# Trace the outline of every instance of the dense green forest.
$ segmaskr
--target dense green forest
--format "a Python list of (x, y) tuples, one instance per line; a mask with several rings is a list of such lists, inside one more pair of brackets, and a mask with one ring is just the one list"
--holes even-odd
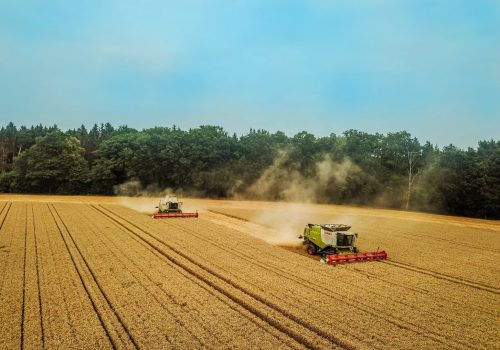
[(242, 136), (228, 134), (223, 128), (215, 126), (201, 126), (187, 131), (174, 127), (157, 127), (140, 131), (124, 126), (115, 128), (108, 123), (94, 126), (89, 130), (84, 126), (63, 132), (56, 126), (16, 127), (12, 122), (0, 129), (1, 162), (0, 167), (0, 192), (72, 194), (157, 193), (166, 188), (182, 194), (223, 198), (227, 197), (365, 205), (428, 211), (494, 219), (500, 218), (500, 140), (480, 141), (477, 147), (464, 150), (451, 145), (441, 149), (428, 142), (422, 143), (405, 131), (383, 134), (373, 134), (352, 130), (324, 137), (318, 137), (303, 131), (291, 137), (282, 132), (270, 133), (264, 130), (253, 130)]

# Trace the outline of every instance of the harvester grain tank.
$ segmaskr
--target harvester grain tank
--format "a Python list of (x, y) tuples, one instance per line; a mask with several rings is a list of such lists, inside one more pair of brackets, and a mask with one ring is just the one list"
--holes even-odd
[(388, 254), (384, 251), (370, 252), (359, 252), (355, 244), (359, 234), (352, 232), (347, 232), (352, 226), (341, 224), (309, 224), (305, 227), (303, 235), (299, 237), (307, 247), (306, 250), (309, 255), (321, 255), (321, 263), (332, 264), (355, 262), (386, 259)]
[(182, 212), (182, 204), (175, 195), (168, 195), (159, 201), (159, 205), (157, 206), (158, 212), (151, 217), (157, 219), (160, 218), (198, 218), (198, 212)]

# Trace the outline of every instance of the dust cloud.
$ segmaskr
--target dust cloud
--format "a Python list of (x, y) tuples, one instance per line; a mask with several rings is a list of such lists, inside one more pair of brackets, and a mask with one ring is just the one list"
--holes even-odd
[(117, 197), (118, 204), (136, 211), (143, 213), (151, 213), (155, 212), (159, 201), (159, 198), (174, 192), (169, 188), (161, 189), (156, 185), (149, 185), (144, 188), (138, 180), (131, 180), (113, 187), (114, 192)]
[(156, 207), (160, 199), (151, 197), (117, 197), (117, 204), (121, 205), (128, 208), (138, 212), (143, 213), (151, 214), (157, 211)]
[[(298, 239), (307, 223), (344, 223), (331, 215), (318, 215), (317, 211), (318, 207), (316, 203), (323, 202), (336, 190), (340, 192), (344, 187), (349, 177), (361, 170), (347, 158), (339, 162), (334, 160), (327, 154), (311, 166), (312, 172), (307, 176), (302, 175), (298, 170), (290, 169), (289, 164), (289, 152), (280, 150), (270, 166), (262, 172), (261, 176), (244, 191), (233, 195), (233, 200), (272, 200), (286, 202), (285, 206), (256, 211), (248, 218), (251, 222), (259, 224), (263, 234), (259, 237), (270, 244), (289, 247), (300, 247), (303, 243)], [(173, 192), (171, 188), (160, 189), (156, 186), (148, 186), (144, 188), (139, 181), (130, 181), (114, 187), (114, 191), (117, 196), (120, 204), (139, 212), (152, 213), (158, 204), (158, 199), (166, 194), (176, 193), (181, 198), (190, 194), (179, 191)]]
[(290, 202), (309, 203), (316, 203), (322, 201), (325, 193), (329, 191), (333, 187), (340, 189), (344, 187), (349, 176), (360, 171), (359, 167), (352, 163), (349, 159), (345, 159), (341, 162), (335, 162), (330, 156), (326, 155), (319, 161), (313, 165), (314, 173), (307, 177), (301, 174), (298, 170), (290, 169), (286, 164), (289, 158), (288, 152), (284, 151), (279, 151), (271, 166), (266, 169), (262, 174), (243, 194), (239, 196), (243, 199), (261, 199), (259, 200), (274, 199)]
[(250, 220), (273, 228), (275, 232), (264, 239), (269, 243), (277, 245), (294, 247), (301, 246), (301, 242), (298, 238), (307, 223), (324, 223), (341, 219), (329, 216), (318, 217), (316, 203), (324, 201), (327, 193), (332, 193), (332, 189), (342, 189), (345, 185), (348, 177), (360, 171), (360, 168), (347, 159), (337, 162), (327, 155), (313, 165), (314, 172), (311, 176), (306, 177), (296, 170), (289, 170), (286, 165), (289, 156), (286, 151), (280, 151), (270, 167), (265, 170), (260, 177), (239, 199), (255, 199), (260, 200), (273, 199), (288, 202), (285, 209), (263, 210), (254, 215)]

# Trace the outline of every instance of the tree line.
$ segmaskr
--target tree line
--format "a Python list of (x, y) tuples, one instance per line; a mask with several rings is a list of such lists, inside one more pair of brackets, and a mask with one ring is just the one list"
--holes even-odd
[(12, 122), (0, 129), (0, 191), (5, 193), (112, 194), (121, 189), (122, 184), (133, 183), (135, 189), (153, 192), (166, 188), (185, 194), (221, 198), (231, 197), (363, 205), (418, 210), (492, 219), (500, 219), (500, 141), (490, 140), (479, 141), (477, 147), (464, 150), (451, 145), (440, 148), (428, 142), (422, 143), (406, 131), (383, 134), (348, 130), (341, 134), (319, 137), (304, 131), (290, 137), (282, 132), (271, 133), (264, 130), (251, 130), (245, 135), (228, 134), (222, 127), (206, 125), (187, 130), (176, 127), (156, 127), (140, 131), (126, 126), (114, 127), (110, 123), (62, 131), (56, 126), (16, 127)]

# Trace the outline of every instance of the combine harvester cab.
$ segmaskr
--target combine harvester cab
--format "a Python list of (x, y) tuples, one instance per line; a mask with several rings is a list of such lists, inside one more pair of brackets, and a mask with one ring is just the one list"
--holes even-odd
[(167, 195), (164, 199), (160, 199), (159, 205), (157, 206), (158, 212), (151, 217), (155, 219), (164, 218), (198, 218), (198, 212), (182, 212), (182, 204), (175, 195)]
[(330, 265), (345, 263), (379, 260), (386, 259), (388, 254), (384, 251), (370, 252), (359, 252), (355, 244), (358, 237), (357, 233), (347, 232), (352, 226), (341, 224), (309, 224), (305, 227), (303, 235), (299, 237), (307, 247), (306, 250), (309, 255), (321, 255), (321, 262)]

